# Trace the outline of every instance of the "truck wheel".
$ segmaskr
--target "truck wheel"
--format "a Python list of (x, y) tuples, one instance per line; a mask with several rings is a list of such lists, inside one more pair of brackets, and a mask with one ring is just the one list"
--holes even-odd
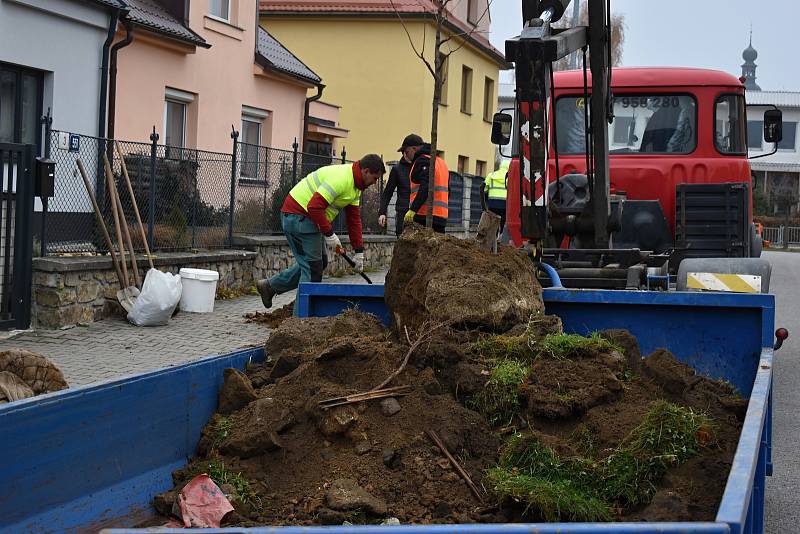
[(757, 233), (756, 229), (755, 224), (750, 224), (750, 256), (754, 258), (759, 258), (761, 255), (763, 247), (763, 241), (761, 236)]

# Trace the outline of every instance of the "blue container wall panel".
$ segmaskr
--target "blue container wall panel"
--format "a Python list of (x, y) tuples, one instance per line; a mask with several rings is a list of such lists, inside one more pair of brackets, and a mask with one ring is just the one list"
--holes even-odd
[(390, 321), (389, 312), (384, 301), (384, 286), (380, 284), (335, 284), (301, 283), (296, 298), (296, 304), (299, 317), (324, 317), (335, 316), (347, 309), (356, 308), (361, 311), (376, 315), (383, 323), (388, 325)]
[(217, 394), (223, 380), (223, 369), (227, 367), (243, 368), (249, 360), (263, 361), (263, 348), (205, 359), (176, 367), (87, 387), (41, 396), (0, 407), (0, 426), (3, 438), (0, 442), (0, 477), (4, 482), (0, 487), (0, 528), (4, 532), (70, 532), (146, 509), (153, 494), (171, 488), (170, 471), (183, 464), (194, 453), (202, 429), (217, 406)]

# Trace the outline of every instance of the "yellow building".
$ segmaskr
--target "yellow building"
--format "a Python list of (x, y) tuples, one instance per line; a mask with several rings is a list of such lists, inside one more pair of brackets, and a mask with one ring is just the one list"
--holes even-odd
[[(260, 0), (261, 24), (319, 74), (326, 84), (322, 98), (341, 104), (340, 125), (350, 130), (346, 145), (348, 158), (356, 158), (370, 152), (382, 154), (389, 161), (397, 158), (397, 149), (406, 134), (417, 133), (429, 141), (431, 129), (433, 78), (415, 52), (410, 42), (433, 64), (435, 29), (435, 7), (432, 0), (394, 0), (397, 13), (385, 0), (365, 0), (347, 2), (311, 0)], [(507, 67), (502, 55), (488, 43), (489, 21), (487, 0), (466, 0), (452, 3), (454, 12), (448, 12), (444, 36), (451, 39), (441, 47), (444, 52), (454, 50), (447, 63), (447, 77), (443, 92), (443, 103), (439, 111), (438, 147), (451, 169), (483, 176), (494, 168), (495, 149), (491, 143), (491, 118), (496, 109), (499, 69)]]

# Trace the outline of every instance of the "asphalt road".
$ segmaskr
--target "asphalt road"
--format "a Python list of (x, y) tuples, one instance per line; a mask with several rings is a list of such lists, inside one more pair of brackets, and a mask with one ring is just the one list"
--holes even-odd
[(766, 252), (761, 256), (771, 262), (773, 268), (770, 289), (776, 296), (776, 327), (786, 327), (791, 336), (775, 356), (775, 370), (773, 388), (774, 423), (773, 446), (774, 474), (767, 479), (765, 517), (767, 533), (772, 534), (800, 532), (800, 455), (798, 451), (798, 440), (800, 436), (800, 253), (782, 252)]

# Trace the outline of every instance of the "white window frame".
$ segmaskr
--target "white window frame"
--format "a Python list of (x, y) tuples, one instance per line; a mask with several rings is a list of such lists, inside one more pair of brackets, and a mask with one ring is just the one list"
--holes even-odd
[[(240, 138), (240, 141), (249, 145), (255, 145), (260, 146), (263, 134), (264, 121), (270, 116), (270, 112), (264, 109), (243, 105), (240, 126), (240, 131), (242, 134), (245, 130), (245, 122), (254, 123), (258, 125), (258, 131), (256, 143), (249, 139), (245, 140)], [(263, 184), (264, 180), (258, 177), (258, 168), (261, 162), (255, 162), (256, 169), (255, 176), (249, 176), (243, 173), (246, 165), (240, 165), (239, 172), (240, 180), (246, 180), (249, 182), (258, 182)], [(242, 183), (242, 185), (256, 185), (249, 183)]]
[(168, 114), (167, 112), (169, 103), (178, 104), (182, 106), (183, 113), (182, 120), (182, 129), (180, 147), (185, 148), (186, 142), (186, 138), (188, 110), (188, 105), (194, 101), (195, 95), (185, 91), (167, 87), (165, 90), (165, 95), (163, 119), (163, 143), (166, 144), (167, 140), (167, 120)]
[(209, 16), (213, 18), (221, 20), (226, 22), (231, 23), (232, 19), (232, 13), (233, 4), (232, 0), (218, 0), (221, 6), (223, 5), (227, 5), (227, 17), (212, 12), (211, 3), (214, 0), (208, 0), (209, 4)]

